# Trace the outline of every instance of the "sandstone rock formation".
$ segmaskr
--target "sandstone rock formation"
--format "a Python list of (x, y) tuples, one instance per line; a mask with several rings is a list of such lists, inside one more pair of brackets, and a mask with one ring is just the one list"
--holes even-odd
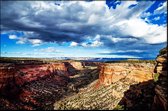
[(4, 63), (2, 64), (1, 62), (0, 67), (0, 91), (4, 89), (3, 88), (7, 85), (7, 83), (13, 82), (14, 78), (17, 76), (15, 66), (16, 65), (8, 63)]
[(72, 96), (69, 97), (59, 101), (54, 104), (54, 109), (57, 110), (82, 110), (80, 109), (87, 110), (106, 110), (110, 110), (116, 107), (116, 106), (120, 101), (124, 94), (124, 90), (125, 91), (129, 89), (129, 85), (134, 84), (138, 83), (137, 82), (126, 79), (121, 79), (121, 80), (107, 86), (101, 86), (96, 89), (95, 90), (94, 86), (97, 81), (95, 81), (92, 85), (88, 86), (85, 90), (80, 92), (76, 95)]
[(153, 78), (152, 76), (153, 72), (153, 68), (154, 66), (152, 64), (148, 63), (147, 65), (143, 63), (115, 63), (111, 64), (104, 64), (99, 66), (100, 71), (99, 76), (99, 84), (109, 85), (113, 83), (118, 81), (123, 78), (128, 78), (138, 82), (142, 82), (150, 80), (154, 79)]
[(86, 61), (82, 63), (85, 65), (83, 66), (97, 66), (103, 63), (99, 62), (94, 62)]
[[(71, 110), (69, 109), (76, 110), (82, 110), (80, 109), (89, 110), (102, 109), (111, 110), (115, 108), (119, 102), (123, 99), (124, 95), (124, 92), (128, 90), (129, 89), (131, 85), (135, 85), (141, 83), (139, 82), (143, 82), (148, 81), (153, 79), (152, 72), (154, 65), (152, 64), (145, 64), (141, 63), (136, 64), (126, 63), (113, 63), (109, 64), (101, 64), (99, 67), (100, 70), (99, 75), (99, 79), (93, 82), (83, 90), (82, 90), (77, 94), (66, 98), (59, 101), (54, 104), (54, 109), (58, 110), (62, 110), (66, 109)], [(143, 89), (140, 89), (143, 85), (139, 85), (139, 90), (141, 91)], [(134, 95), (137, 95), (138, 90), (134, 89), (136, 94)], [(149, 84), (149, 87), (146, 87), (152, 91)], [(140, 96), (138, 100), (142, 99)], [(129, 106), (128, 99), (127, 102), (128, 106)], [(146, 102), (147, 100), (144, 99)]]
[(168, 69), (167, 64), (167, 47), (163, 49), (162, 49), (156, 59), (157, 63), (155, 67), (154, 73), (155, 72), (157, 74), (159, 74), (159, 76), (156, 87), (155, 88), (155, 92), (156, 94), (154, 98), (153, 110), (168, 110), (167, 107), (168, 107), (167, 100), (168, 95), (167, 92), (168, 81), (167, 76), (167, 67)]
[(98, 73), (97, 69), (93, 68), (90, 68), (84, 69), (83, 65), (78, 62), (53, 62), (49, 63), (37, 62), (37, 64), (36, 65), (36, 61), (30, 61), (32, 62), (22, 60), (20, 61), (12, 61), (12, 64), (10, 60), (8, 64), (3, 61), (3, 62), (0, 66), (0, 87), (0, 110), (4, 110), (9, 109), (7, 110), (18, 109), (32, 110), (34, 109), (38, 110), (43, 109), (53, 109), (53, 103), (63, 97), (72, 93), (76, 93), (79, 89), (93, 81), (93, 80), (98, 78)]
[(16, 84), (21, 85), (23, 85), (25, 83), (37, 80), (38, 79), (48, 75), (53, 74), (68, 76), (68, 73), (67, 68), (66, 68), (64, 63), (50, 63), (50, 64), (32, 65), (17, 65), (16, 69), (17, 68), (18, 69), (17, 74), (18, 75), (20, 75), (14, 79), (16, 79)]
[(68, 63), (74, 67), (74, 68), (78, 70), (82, 70), (84, 68), (84, 64), (83, 66), (82, 62), (71, 61)]

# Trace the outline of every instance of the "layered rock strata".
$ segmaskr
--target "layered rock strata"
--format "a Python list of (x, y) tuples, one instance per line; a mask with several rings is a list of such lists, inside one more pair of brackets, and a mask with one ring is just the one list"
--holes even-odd
[(89, 69), (83, 70), (83, 64), (75, 63), (77, 62), (71, 63), (67, 62), (67, 63), (63, 62), (47, 63), (42, 63), (38, 62), (36, 65), (36, 62), (20, 61), (19, 62), (15, 61), (18, 63), (6, 64), (7, 63), (2, 63), (0, 71), (1, 71), (0, 80), (2, 84), (1, 86), (0, 97), (0, 109), (8, 110), (17, 109), (33, 110), (48, 109), (53, 109), (53, 103), (61, 98), (66, 95), (77, 92), (79, 88), (81, 88), (86, 85), (93, 81), (93, 79), (97, 79), (98, 72), (97, 69)]
[[(154, 66), (153, 64), (143, 64), (137, 63), (139, 64), (123, 63), (112, 63), (110, 64), (104, 64), (99, 66), (99, 71), (100, 69), (99, 75), (99, 79), (94, 81), (88, 86), (83, 90), (82, 90), (77, 94), (73, 96), (68, 97), (59, 101), (54, 104), (54, 109), (58, 110), (62, 110), (66, 109), (71, 110), (69, 109), (76, 110), (82, 110), (80, 109), (89, 110), (102, 109), (111, 110), (115, 108), (121, 101), (125, 101), (126, 106), (130, 107), (129, 106), (130, 104), (128, 99), (126, 100), (122, 98), (125, 96), (125, 92), (129, 90), (131, 85), (139, 86), (138, 87), (138, 89), (134, 89), (135, 96), (139, 95), (137, 100), (139, 101), (143, 99), (147, 103), (148, 99), (147, 100), (140, 96), (143, 94), (137, 92), (141, 92), (143, 93), (143, 89), (144, 85), (141, 85), (141, 81), (142, 82), (148, 81), (153, 79), (153, 73), (152, 73)], [(151, 90), (154, 87), (150, 87), (150, 85), (149, 85), (146, 87)], [(145, 92), (145, 94), (149, 94), (147, 93)], [(133, 104), (137, 104), (139, 103), (135, 103)]]
[(7, 83), (13, 82), (16, 76), (17, 78), (18, 75), (16, 73), (15, 65), (10, 63), (2, 63), (4, 64), (0, 64), (0, 91), (4, 89), (3, 88), (7, 85)]
[(20, 75), (14, 79), (16, 79), (16, 84), (21, 85), (23, 85), (25, 83), (37, 80), (38, 79), (51, 74), (61, 75), (68, 76), (68, 73), (67, 68), (64, 63), (50, 63), (50, 64), (34, 65), (17, 65), (16, 69), (17, 68), (18, 69), (17, 74), (18, 75)]
[(109, 85), (113, 83), (118, 81), (123, 78), (128, 78), (138, 82), (142, 82), (150, 80), (154, 79), (153, 78), (152, 73), (153, 75), (153, 67), (154, 67), (153, 65), (149, 63), (148, 64), (140, 63), (136, 63), (138, 64), (134, 63), (135, 64), (128, 63), (114, 63), (112, 64), (104, 64), (99, 66), (100, 71), (99, 76), (99, 84)]
[(73, 66), (71, 67), (73, 67), (77, 70), (82, 70), (84, 68), (84, 64), (81, 62), (70, 61), (69, 64)]
[(153, 110), (166, 110), (164, 111), (168, 110), (167, 106), (168, 107), (167, 101), (168, 97), (167, 90), (168, 82), (167, 67), (168, 69), (167, 64), (167, 47), (163, 49), (162, 49), (156, 59), (157, 64), (156, 64), (154, 72), (156, 73), (154, 74), (159, 74), (158, 80), (155, 88), (155, 95), (154, 99)]

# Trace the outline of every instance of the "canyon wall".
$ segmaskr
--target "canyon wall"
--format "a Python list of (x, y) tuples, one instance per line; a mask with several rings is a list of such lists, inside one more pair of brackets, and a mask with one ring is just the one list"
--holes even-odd
[(109, 85), (113, 83), (118, 81), (123, 78), (128, 78), (138, 82), (142, 82), (147, 81), (153, 79), (153, 71), (154, 65), (149, 63), (145, 64), (146, 63), (113, 63), (109, 64), (105, 63), (107, 64), (103, 64), (99, 66), (100, 71), (99, 76), (99, 84)]
[[(63, 62), (49, 63), (45, 63), (45, 64), (40, 62), (34, 61), (18, 61), (15, 63), (1, 63), (0, 66), (0, 90), (2, 90), (6, 85), (7, 84), (11, 83), (20, 86), (26, 83), (28, 83), (32, 81), (36, 81), (37, 79), (42, 78), (46, 76), (53, 74), (60, 76), (64, 76), (69, 77), (69, 75), (75, 75), (78, 70), (82, 70), (84, 67), (84, 65), (80, 62), (72, 62), (74, 61), (67, 62)], [(14, 82), (16, 83), (13, 83)]]
[[(98, 68), (99, 72), (99, 78), (95, 80), (86, 87), (85, 88), (81, 90), (75, 95), (70, 96), (59, 101), (54, 103), (54, 109), (57, 110), (94, 110), (96, 109), (101, 110), (99, 109), (106, 110), (113, 110), (118, 104), (123, 102), (125, 106), (123, 107), (138, 109), (143, 110), (144, 106), (147, 110), (151, 108), (149, 108), (148, 103), (153, 101), (151, 94), (153, 91), (154, 85), (148, 81), (153, 81), (153, 76), (154, 64), (148, 63), (112, 63), (106, 64), (108, 63), (101, 63), (103, 64), (99, 64)], [(147, 99), (145, 98), (148, 97)], [(135, 108), (133, 107), (136, 106)]]
[(7, 83), (13, 82), (14, 78), (17, 76), (15, 66), (14, 64), (6, 63), (2, 63), (4, 64), (0, 64), (0, 91), (4, 89), (3, 88), (7, 85)]
[(86, 61), (82, 63), (85, 65), (83, 66), (97, 66), (103, 63), (99, 62), (94, 62)]
[[(0, 65), (0, 90), (0, 109), (6, 109), (10, 110), (15, 109), (23, 109), (27, 110), (40, 109), (48, 109), (48, 108), (52, 109), (52, 104), (56, 101), (54, 100), (58, 100), (66, 94), (75, 93), (78, 91), (78, 88), (88, 84), (94, 79), (95, 73), (99, 74), (98, 73), (96, 69), (83, 69), (84, 67), (82, 63), (78, 62), (58, 62), (42, 63), (34, 61), (26, 61), (23, 60), (19, 61), (11, 61), (11, 63), (8, 62), (8, 64), (4, 62)], [(71, 86), (75, 86), (75, 90), (71, 91)], [(70, 78), (72, 74), (77, 78)], [(86, 75), (81, 75), (84, 74), (87, 73)], [(76, 77), (76, 73), (78, 76)], [(12, 101), (15, 100), (17, 101)]]
[(47, 76), (51, 74), (55, 74), (60, 75), (68, 76), (68, 73), (67, 68), (64, 63), (52, 63), (48, 64), (34, 65), (17, 65), (16, 68), (18, 70), (17, 73), (18, 77), (14, 78), (16, 79), (16, 84), (20, 85), (24, 85), (22, 84), (29, 82), (34, 81), (45, 76)]
[(74, 68), (78, 70), (82, 70), (84, 67), (83, 63), (82, 62), (78, 62), (72, 61), (68, 63), (74, 67)]
[(161, 50), (159, 55), (157, 56), (156, 61), (157, 63), (154, 70), (155, 74), (159, 74), (159, 75), (156, 87), (155, 88), (155, 94), (153, 106), (153, 110), (167, 110), (168, 105), (167, 102), (167, 96), (168, 98), (167, 91), (168, 82), (167, 75), (167, 47)]
[[(35, 62), (30, 64), (23, 62), (22, 64), (6, 63), (1, 63), (0, 66), (0, 90), (2, 90), (6, 85), (7, 84), (11, 83), (14, 84), (21, 86), (22, 85), (29, 82), (34, 81), (45, 76), (47, 76), (53, 74), (65, 76), (69, 77), (68, 67), (64, 65), (66, 64), (61, 62), (57, 63), (41, 64)], [(72, 71), (71, 73), (73, 73)], [(13, 83), (14, 82), (16, 83)]]

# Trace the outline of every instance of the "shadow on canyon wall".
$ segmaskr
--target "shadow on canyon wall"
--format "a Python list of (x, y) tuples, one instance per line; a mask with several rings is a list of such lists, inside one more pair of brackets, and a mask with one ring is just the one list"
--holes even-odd
[(124, 96), (119, 103), (115, 109), (116, 109), (120, 108), (118, 109), (129, 110), (146, 110), (150, 111), (148, 110), (153, 110), (152, 107), (153, 102), (155, 93), (154, 89), (155, 87), (156, 82), (153, 81), (155, 80), (150, 80), (148, 81), (142, 82), (138, 84), (130, 85), (130, 88), (126, 91), (124, 92)]
[[(59, 100), (65, 96), (71, 94), (77, 93), (79, 88), (81, 88), (89, 84), (96, 79), (98, 79), (98, 77), (99, 76), (93, 77), (93, 73), (91, 73), (85, 74), (75, 78), (70, 78), (66, 75), (61, 74), (65, 72), (64, 70), (58, 70), (58, 69), (54, 71), (54, 73), (40, 77), (35, 80), (28, 82), (22, 82), (25, 84), (19, 85), (21, 84), (16, 84), (17, 79), (16, 79), (13, 77), (12, 83), (11, 80), (10, 80), (0, 93), (0, 101), (2, 104), (0, 105), (0, 109), (29, 109), (53, 109), (53, 104), (54, 102)], [(74, 68), (71, 64), (67, 63), (64, 65), (68, 66), (68, 72), (71, 75), (75, 76), (79, 71)], [(89, 71), (92, 72), (92, 70)], [(98, 71), (97, 74), (98, 75)]]

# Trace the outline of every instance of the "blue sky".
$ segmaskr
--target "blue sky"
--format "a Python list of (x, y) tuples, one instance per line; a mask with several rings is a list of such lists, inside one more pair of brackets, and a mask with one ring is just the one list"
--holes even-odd
[(1, 56), (4, 57), (100, 57), (123, 58), (155, 58), (161, 48), (165, 47), (167, 43), (167, 19), (167, 1), (111, 1), (107, 1), (60, 1), (14, 1), (16, 2), (9, 1), (1, 3), (1, 45)]

